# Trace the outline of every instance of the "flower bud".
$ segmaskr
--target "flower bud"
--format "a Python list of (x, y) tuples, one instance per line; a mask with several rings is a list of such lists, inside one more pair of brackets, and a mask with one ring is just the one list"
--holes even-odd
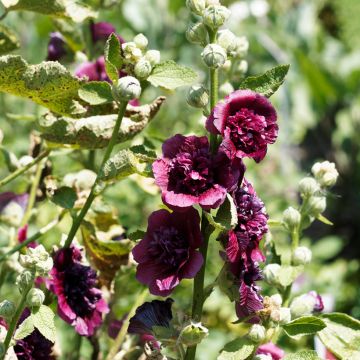
[(152, 67), (149, 61), (144, 58), (142, 58), (136, 64), (134, 68), (134, 72), (137, 78), (141, 79), (145, 79), (151, 74), (152, 68)]
[(144, 48), (145, 50), (148, 45), (148, 39), (141, 33), (134, 37), (133, 41), (138, 48), (143, 50)]
[(122, 48), (125, 59), (129, 61), (130, 62), (137, 62), (142, 56), (143, 55), (141, 49), (136, 46), (135, 42), (128, 42), (123, 44), (122, 43)]
[(285, 228), (291, 232), (295, 230), (299, 227), (301, 220), (301, 215), (299, 211), (292, 207), (287, 208), (283, 213), (283, 221)]
[(189, 90), (188, 94), (187, 95), (187, 101), (189, 105), (198, 108), (203, 108), (207, 106), (209, 101), (209, 95), (207, 90), (201, 85), (193, 85)]
[(29, 292), (26, 297), (26, 303), (28, 307), (32, 308), (36, 308), (40, 307), (43, 303), (45, 299), (45, 295), (43, 291), (37, 288), (31, 288)]
[(115, 100), (120, 101), (128, 101), (137, 98), (141, 95), (141, 86), (138, 80), (135, 78), (131, 76), (126, 76), (121, 78), (120, 78), (117, 83), (112, 89)]
[(253, 359), (254, 360), (273, 360), (273, 357), (270, 355), (262, 354), (258, 354), (254, 356)]
[(226, 60), (226, 61), (222, 67), (223, 70), (228, 72), (231, 68), (232, 64), (231, 60)]
[(25, 268), (41, 276), (46, 274), (50, 271), (53, 266), (53, 261), (51, 257), (50, 257), (48, 253), (42, 245), (40, 245), (35, 248), (28, 248), (26, 255), (20, 255), (20, 264)]
[(206, 0), (186, 0), (186, 5), (189, 10), (194, 13), (198, 15), (202, 15), (203, 11), (205, 10), (206, 4)]
[(312, 296), (307, 295), (309, 294), (304, 294), (302, 295), (294, 298), (290, 306), (291, 315), (293, 319), (303, 316), (312, 314), (313, 311), (316, 304), (316, 299)]
[(271, 312), (270, 316), (271, 320), (282, 325), (289, 323), (291, 320), (291, 315), (290, 308), (282, 307), (278, 308), (280, 309), (275, 309), (272, 311)]
[(266, 330), (264, 326), (257, 324), (253, 324), (255, 325), (252, 325), (247, 336), (248, 338), (254, 342), (258, 343), (262, 342), (265, 338), (266, 334)]
[(231, 13), (226, 7), (219, 5), (209, 5), (203, 12), (203, 20), (206, 25), (213, 29), (216, 29), (222, 26), (229, 17)]
[(312, 257), (312, 253), (310, 249), (306, 247), (302, 246), (301, 247), (297, 247), (294, 251), (292, 257), (292, 261), (294, 265), (305, 265), (311, 262)]
[(227, 82), (223, 84), (222, 84), (219, 89), (219, 93), (221, 97), (224, 97), (228, 95), (233, 92), (234, 92), (234, 88), (231, 83)]
[(206, 45), (207, 41), (207, 35), (208, 37), (206, 26), (202, 23), (198, 23), (194, 24), (190, 24), (186, 32), (186, 37), (189, 42), (195, 44)]
[(192, 323), (186, 326), (181, 330), (180, 337), (180, 341), (187, 346), (193, 346), (199, 344), (204, 338), (208, 336), (208, 329), (201, 324), (202, 323), (198, 323), (190, 322)]
[(6, 319), (11, 319), (14, 314), (16, 310), (16, 308), (12, 301), (5, 300), (0, 303), (0, 317), (2, 317)]
[(245, 60), (241, 60), (238, 65), (236, 69), (236, 73), (240, 75), (244, 75), (248, 70), (248, 62)]
[(275, 294), (271, 296), (270, 297), (270, 301), (272, 305), (272, 306), (280, 308), (282, 304), (282, 298), (280, 294)]
[(25, 270), (17, 276), (16, 283), (18, 286), (20, 294), (26, 291), (33, 285), (35, 277), (34, 273), (28, 270)]
[(236, 42), (236, 37), (230, 30), (226, 29), (218, 31), (217, 44), (223, 47), (227, 52), (229, 54), (233, 51), (235, 50)]
[(316, 196), (312, 196), (309, 200), (308, 204), (308, 208), (309, 214), (314, 216), (315, 217), (325, 211), (326, 207), (326, 198), (324, 197)]
[(159, 63), (160, 63), (161, 55), (159, 51), (157, 50), (148, 50), (145, 55), (146, 60), (148, 60), (152, 66), (154, 66)]
[(243, 58), (247, 53), (249, 47), (249, 43), (246, 37), (244, 36), (240, 37), (237, 37), (235, 40), (234, 45), (234, 49), (231, 53), (231, 57), (232, 56), (236, 58)]
[(281, 268), (282, 267), (278, 264), (274, 263), (275, 264), (269, 264), (266, 266), (265, 267), (263, 273), (265, 281), (269, 283), (274, 285), (278, 284), (278, 275)]
[(320, 189), (318, 182), (313, 178), (311, 177), (304, 177), (299, 183), (299, 190), (302, 197), (307, 198), (317, 193)]
[(312, 172), (315, 177), (318, 181), (322, 187), (329, 187), (333, 186), (336, 182), (339, 175), (338, 171), (337, 171), (334, 163), (327, 161), (323, 161), (325, 162), (318, 162), (314, 164), (312, 168)]
[(224, 64), (227, 59), (226, 51), (219, 45), (215, 44), (210, 44), (205, 47), (205, 48), (201, 54), (203, 60), (208, 67), (213, 68), (218, 68), (224, 65)]

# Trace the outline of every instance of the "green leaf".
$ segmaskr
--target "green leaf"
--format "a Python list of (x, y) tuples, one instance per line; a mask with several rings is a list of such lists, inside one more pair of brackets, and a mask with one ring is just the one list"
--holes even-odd
[(85, 101), (91, 105), (98, 105), (111, 102), (113, 101), (113, 98), (111, 90), (111, 86), (106, 82), (102, 81), (96, 82), (98, 81), (93, 81), (83, 85), (78, 92), (80, 98)]
[(51, 16), (63, 18), (69, 18), (75, 22), (82, 22), (89, 18), (93, 18), (97, 17), (97, 13), (94, 11), (87, 5), (80, 1), (74, 0), (0, 0), (3, 4), (7, 11), (22, 10), (29, 11)]
[(48, 306), (42, 305), (41, 305), (39, 309), (33, 314), (31, 315), (33, 319), (33, 323), (34, 325), (44, 337), (53, 343), (55, 342), (56, 338), (56, 329), (54, 321), (55, 314), (53, 312)]
[(227, 230), (233, 229), (237, 224), (238, 223), (238, 219), (236, 206), (233, 199), (230, 194), (227, 194), (226, 198), (224, 202), (219, 208), (215, 217), (214, 216), (214, 221), (219, 224), (224, 228)]
[(255, 348), (254, 343), (250, 340), (244, 337), (243, 338), (239, 338), (232, 341), (225, 345), (217, 359), (220, 360), (242, 360), (249, 359), (253, 352)]
[(283, 328), (287, 335), (291, 337), (295, 336), (299, 336), (308, 335), (314, 334), (320, 331), (326, 327), (326, 325), (324, 321), (316, 317), (312, 316), (304, 316), (294, 320), (287, 324), (283, 325)]
[(279, 65), (267, 71), (263, 74), (259, 76), (253, 76), (245, 78), (243, 82), (240, 85), (240, 89), (249, 89), (261, 94), (267, 97), (269, 97), (275, 93), (277, 89), (281, 86), (284, 81), (289, 69), (290, 65)]
[(105, 64), (106, 72), (109, 77), (113, 83), (117, 82), (119, 75), (119, 70), (121, 69), (123, 61), (121, 54), (121, 50), (120, 43), (116, 35), (112, 33), (107, 40), (104, 51)]
[(141, 230), (137, 230), (133, 232), (129, 234), (128, 233), (128, 238), (133, 241), (136, 241), (141, 239), (145, 236), (146, 232)]
[(57, 62), (43, 62), (38, 65), (28, 65), (26, 61), (19, 56), (8, 55), (0, 57), (0, 91), (27, 98), (45, 107), (58, 114), (73, 116), (78, 116), (86, 111), (78, 102), (78, 90), (84, 82), (84, 81), (73, 76), (67, 69)]
[(316, 351), (310, 350), (304, 350), (293, 354), (289, 354), (284, 357), (283, 360), (321, 360), (321, 358), (317, 355)]
[(135, 153), (138, 158), (143, 160), (144, 161), (152, 161), (156, 160), (157, 156), (155, 151), (153, 150), (148, 149), (143, 145), (135, 145), (131, 147), (130, 150)]
[(1, 24), (0, 25), (0, 55), (3, 55), (8, 53), (14, 50), (19, 48), (20, 45), (16, 35), (12, 30), (5, 26)]
[(327, 348), (340, 359), (349, 360), (356, 360), (360, 358), (360, 321), (345, 314), (339, 313), (334, 313), (330, 314), (325, 314), (321, 316), (327, 327), (317, 334), (326, 348)]
[(303, 271), (303, 266), (292, 266), (282, 265), (280, 269), (278, 275), (278, 280), (280, 285), (284, 287), (286, 287), (293, 283), (296, 279)]
[(315, 218), (321, 222), (327, 225), (333, 226), (334, 225), (331, 221), (321, 214), (320, 214)]
[(35, 329), (35, 328), (32, 315), (31, 315), (23, 321), (19, 326), (15, 333), (14, 338), (15, 340), (19, 340), (23, 339), (31, 334)]
[(188, 67), (182, 66), (177, 64), (173, 61), (165, 61), (155, 66), (151, 74), (147, 80), (155, 87), (159, 86), (164, 88), (170, 90), (176, 89), (177, 87), (184, 86), (192, 84), (196, 80), (198, 76), (195, 71)]
[(77, 196), (75, 191), (72, 188), (64, 186), (57, 189), (55, 190), (54, 194), (51, 199), (55, 204), (65, 209), (72, 209), (74, 206), (76, 199), (77, 201)]
[(336, 236), (327, 236), (317, 241), (313, 244), (312, 249), (313, 257), (319, 259), (323, 260), (327, 260), (332, 258), (336, 256), (342, 249), (344, 245), (344, 243), (342, 239)]

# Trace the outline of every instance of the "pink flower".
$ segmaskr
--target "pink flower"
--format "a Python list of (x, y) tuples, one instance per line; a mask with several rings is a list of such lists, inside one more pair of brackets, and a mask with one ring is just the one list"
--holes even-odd
[(271, 342), (264, 344), (259, 346), (259, 347), (257, 350), (256, 354), (260, 354), (269, 355), (272, 357), (272, 360), (281, 360), (284, 356), (285, 355), (284, 351)]
[(219, 102), (215, 107), (206, 122), (206, 127), (208, 131), (214, 134), (220, 134), (224, 137), (221, 147), (230, 158), (237, 157), (241, 158), (248, 157), (253, 158), (256, 162), (260, 162), (266, 154), (267, 150), (267, 145), (275, 142), (278, 133), (277, 116), (276, 112), (274, 108), (267, 98), (250, 90), (238, 90), (227, 96), (224, 102)]
[(137, 269), (136, 277), (140, 282), (149, 286), (150, 291), (153, 295), (168, 296), (183, 278), (193, 278), (200, 269), (203, 263), (203, 257), (197, 250), (200, 246), (202, 242), (202, 236), (200, 230), (200, 218), (197, 211), (193, 208), (181, 213), (175, 212), (171, 213), (165, 210), (159, 210), (154, 212), (149, 216), (147, 232), (145, 236), (134, 248), (132, 252), (135, 260), (139, 263)]

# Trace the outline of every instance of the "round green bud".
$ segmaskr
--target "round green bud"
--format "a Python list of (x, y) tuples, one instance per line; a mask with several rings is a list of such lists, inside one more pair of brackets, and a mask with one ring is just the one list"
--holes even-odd
[(185, 34), (187, 39), (190, 43), (204, 45), (204, 47), (207, 43), (208, 34), (205, 25), (202, 23), (197, 23), (195, 24), (190, 24)]
[(310, 177), (304, 177), (299, 183), (299, 189), (300, 193), (303, 198), (307, 198), (317, 193), (320, 189), (320, 187), (318, 183), (314, 178)]
[(154, 66), (159, 63), (160, 63), (161, 55), (159, 51), (157, 50), (148, 50), (145, 55), (146, 60), (148, 60), (152, 66)]
[(208, 329), (201, 324), (202, 323), (197, 323), (191, 322), (190, 324), (186, 326), (181, 330), (180, 337), (180, 341), (187, 346), (193, 346), (199, 344), (204, 338), (208, 336)]
[(334, 163), (327, 161), (323, 161), (325, 162), (318, 162), (314, 164), (312, 168), (312, 172), (322, 187), (329, 187), (334, 186), (336, 182), (339, 175), (338, 171), (337, 171)]
[(141, 58), (136, 64), (134, 68), (134, 72), (137, 78), (141, 79), (145, 79), (151, 74), (152, 68), (151, 64), (150, 63), (146, 58)]
[(217, 44), (218, 44), (224, 48), (227, 52), (228, 54), (232, 54), (230, 53), (235, 50), (236, 41), (236, 36), (230, 30), (226, 29), (222, 30), (221, 29), (218, 33), (217, 40)]
[(292, 255), (292, 261), (294, 265), (305, 265), (311, 262), (312, 257), (312, 253), (310, 249), (306, 247), (302, 246), (301, 247), (297, 247), (294, 251)]
[(205, 88), (204, 86), (200, 85), (192, 85), (189, 90), (186, 98), (189, 105), (198, 108), (203, 108), (207, 106), (209, 101), (209, 96), (208, 92)]
[(253, 324), (255, 325), (252, 325), (247, 336), (249, 339), (256, 343), (260, 343), (261, 342), (265, 339), (266, 334), (266, 330), (264, 326), (257, 324)]
[(128, 101), (137, 98), (141, 95), (141, 87), (140, 82), (134, 77), (130, 76), (126, 76), (121, 78), (120, 78), (115, 86), (113, 84), (113, 95), (116, 101)]
[(26, 297), (26, 302), (28, 307), (32, 308), (36, 307), (34, 308), (40, 307), (43, 303), (45, 299), (45, 295), (43, 291), (39, 289), (35, 288), (32, 288), (29, 292)]
[(203, 22), (208, 26), (213, 29), (217, 29), (223, 25), (229, 17), (231, 13), (230, 10), (223, 6), (219, 5), (209, 5), (203, 12)]
[(16, 308), (12, 301), (5, 300), (0, 303), (0, 317), (2, 317), (6, 319), (11, 319), (14, 314), (16, 310)]
[(301, 220), (301, 215), (299, 211), (292, 207), (288, 207), (283, 213), (283, 223), (286, 228), (287, 229), (291, 232), (299, 228), (299, 227)]
[(240, 59), (247, 55), (247, 54), (249, 47), (249, 43), (246, 37), (244, 36), (240, 37), (237, 37), (234, 42), (234, 49), (231, 53), (231, 57), (232, 56), (236, 58), (240, 58)]
[(227, 82), (223, 84), (222, 84), (219, 89), (219, 93), (221, 97), (224, 97), (234, 92), (234, 88), (231, 83)]
[(308, 208), (309, 214), (315, 217), (325, 211), (326, 207), (326, 198), (322, 196), (311, 196), (308, 203)]
[(148, 45), (148, 39), (141, 33), (134, 37), (133, 41), (138, 48), (143, 50), (144, 48), (145, 50)]
[(194, 13), (198, 15), (202, 15), (203, 11), (205, 10), (206, 4), (206, 0), (186, 0), (186, 5), (189, 10)]
[(279, 264), (273, 263), (275, 264), (270, 264), (266, 265), (263, 272), (264, 278), (264, 280), (270, 284), (274, 285), (278, 284), (278, 277), (281, 267)]
[(294, 298), (290, 306), (291, 315), (293, 319), (303, 316), (312, 314), (314, 307), (316, 303), (316, 299), (313, 297), (306, 294), (302, 295)]
[(17, 276), (16, 282), (17, 286), (18, 284), (19, 292), (22, 293), (28, 290), (32, 286), (34, 282), (35, 276), (33, 272), (28, 270), (25, 270)]
[(205, 47), (205, 48), (201, 54), (203, 60), (208, 67), (213, 68), (217, 68), (222, 67), (227, 59), (227, 56), (226, 52), (220, 45), (216, 44), (210, 44)]

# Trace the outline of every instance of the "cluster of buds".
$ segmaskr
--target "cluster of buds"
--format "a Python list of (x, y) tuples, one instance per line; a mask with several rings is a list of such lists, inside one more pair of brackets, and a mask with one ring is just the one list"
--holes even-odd
[(122, 50), (125, 61), (125, 65), (133, 67), (132, 69), (134, 74), (138, 79), (143, 80), (147, 78), (151, 73), (154, 66), (160, 62), (160, 52), (156, 50), (148, 50), (148, 39), (142, 34), (137, 34), (131, 42), (126, 42), (122, 44)]
[(275, 326), (281, 325), (285, 325), (291, 321), (291, 313), (290, 308), (282, 306), (282, 298), (280, 294), (276, 294), (269, 297), (264, 297), (264, 308), (262, 311), (265, 316), (266, 317), (271, 320), (272, 324)]
[(35, 248), (28, 248), (26, 255), (20, 255), (20, 264), (28, 271), (32, 272), (36, 276), (42, 276), (47, 275), (50, 270), (52, 269), (53, 265), (53, 261), (49, 254), (41, 244)]
[(181, 343), (185, 344), (187, 346), (194, 346), (198, 344), (205, 338), (208, 336), (208, 329), (198, 322), (191, 322), (191, 323), (183, 327), (183, 328), (180, 333), (179, 339)]

